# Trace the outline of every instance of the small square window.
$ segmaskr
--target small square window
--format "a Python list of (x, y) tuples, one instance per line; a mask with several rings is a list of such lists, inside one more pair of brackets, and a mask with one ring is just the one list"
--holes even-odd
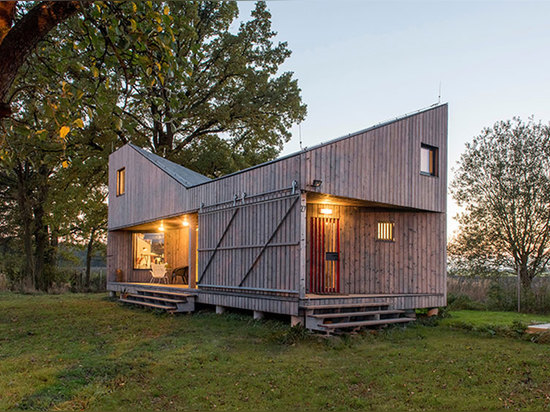
[(438, 149), (435, 147), (423, 144), (421, 146), (421, 169), (420, 167), (421, 174), (429, 175), (433, 176), (437, 176), (437, 161)]
[(394, 236), (394, 223), (392, 222), (378, 222), (377, 227), (377, 240), (384, 241), (394, 242), (395, 241)]
[(125, 168), (124, 168), (117, 170), (116, 181), (116, 192), (117, 196), (123, 195), (125, 192)]

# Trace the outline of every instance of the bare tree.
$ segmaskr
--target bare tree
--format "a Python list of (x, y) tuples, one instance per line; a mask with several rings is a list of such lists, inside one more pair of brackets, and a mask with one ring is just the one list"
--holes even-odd
[(472, 265), (490, 267), (494, 270), (499, 270), (507, 266), (519, 270), (523, 287), (530, 287), (533, 278), (544, 271), (550, 259), (550, 127), (541, 123), (536, 123), (531, 119), (525, 123), (519, 117), (509, 121), (499, 121), (491, 128), (487, 128), (468, 145), (461, 156), (451, 188), (453, 197), (464, 210), (459, 216), (460, 232), (450, 245), (449, 255)]

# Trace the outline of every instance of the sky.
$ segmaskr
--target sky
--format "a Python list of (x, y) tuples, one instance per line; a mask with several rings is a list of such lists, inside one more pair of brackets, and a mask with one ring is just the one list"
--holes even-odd
[[(294, 72), (309, 112), (301, 127), (303, 146), (311, 146), (438, 103), (441, 84), (441, 102), (449, 103), (449, 183), (453, 177), (452, 170), (469, 141), (496, 122), (518, 116), (525, 120), (531, 116), (546, 123), (550, 122), (550, 1), (433, 1), (289, 0), (267, 2), (278, 41), (286, 41), (292, 54), (280, 69)], [(448, 236), (458, 228), (454, 217), (459, 210), (449, 195), (448, 200)], [(285, 145), (282, 155), (299, 150), (299, 129), (297, 125), (291, 129), (293, 139)], [(254, 2), (240, 2), (241, 18), (247, 18)]]

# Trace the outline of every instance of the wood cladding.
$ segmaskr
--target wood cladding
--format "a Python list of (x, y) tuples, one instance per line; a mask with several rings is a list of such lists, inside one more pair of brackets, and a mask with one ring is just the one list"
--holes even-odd
[[(385, 211), (377, 209), (331, 205), (333, 212), (331, 216), (340, 220), (340, 248), (341, 292), (348, 294), (444, 294), (446, 289), (446, 259), (444, 254), (446, 242), (445, 213), (398, 211)], [(393, 242), (377, 241), (377, 226), (380, 221), (393, 222)], [(319, 211), (324, 205), (308, 204), (307, 209), (308, 217), (322, 217)], [(310, 266), (311, 233), (308, 233), (307, 265)], [(308, 284), (308, 291), (312, 287)]]
[(199, 285), (214, 285), (296, 292), (298, 291), (299, 249), (299, 220), (300, 216), (299, 195), (294, 195), (231, 207), (221, 210), (199, 214)]
[[(202, 204), (206, 206), (229, 201), (242, 194), (253, 195), (290, 187), (295, 179), (300, 190), (414, 209), (442, 212), (446, 210), (447, 164), (447, 105), (442, 105), (430, 109), (305, 151), (187, 189), (130, 146), (125, 146), (110, 155), (109, 184), (109, 226), (110, 230), (131, 226), (161, 218), (199, 210)], [(437, 148), (438, 176), (427, 176), (420, 173), (422, 144)], [(126, 192), (124, 196), (116, 196), (116, 171), (125, 167)], [(316, 188), (312, 186), (313, 179), (322, 181), (321, 186)]]

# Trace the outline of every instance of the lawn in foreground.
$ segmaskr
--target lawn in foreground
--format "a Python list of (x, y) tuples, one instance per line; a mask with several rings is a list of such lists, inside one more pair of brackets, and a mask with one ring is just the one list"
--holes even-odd
[(393, 328), (380, 333), (329, 339), (309, 335), (291, 344), (295, 335), (286, 325), (275, 321), (255, 322), (248, 316), (205, 313), (177, 316), (162, 315), (122, 306), (101, 295), (26, 296), (0, 293), (0, 409), (109, 410), (113, 409), (180, 410), (218, 409), (223, 410), (341, 410), (373, 408), (379, 410), (493, 410), (508, 407), (534, 411), (548, 408), (550, 400), (550, 382), (548, 378), (550, 347), (521, 340), (453, 329), (448, 326)]

